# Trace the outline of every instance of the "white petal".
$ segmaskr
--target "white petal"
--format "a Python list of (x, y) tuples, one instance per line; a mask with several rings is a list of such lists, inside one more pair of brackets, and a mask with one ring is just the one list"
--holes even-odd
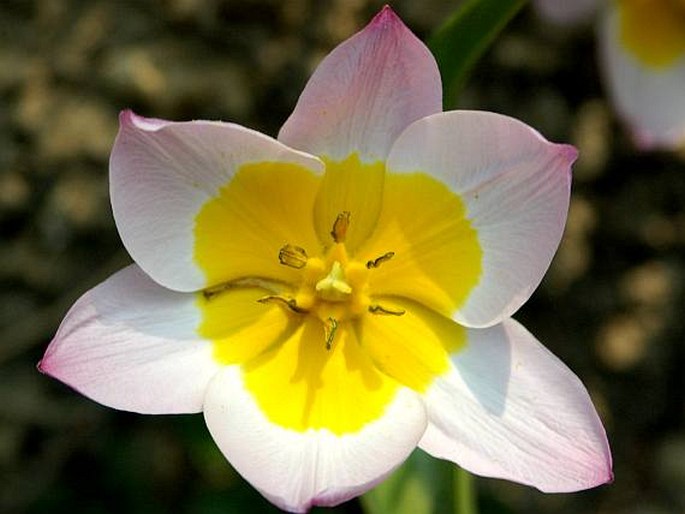
[(685, 142), (685, 54), (679, 60), (666, 68), (655, 68), (647, 67), (626, 51), (620, 41), (618, 12), (616, 8), (607, 8), (600, 24), (600, 56), (604, 78), (615, 107), (621, 117), (628, 123), (637, 144), (645, 149), (657, 147), (670, 148), (677, 147)]
[(454, 319), (467, 326), (481, 327), (493, 325), (508, 317), (526, 301), (542, 279), (559, 244), (567, 215), (570, 193), (570, 166), (578, 154), (572, 146), (550, 143), (534, 130), (518, 120), (489, 112), (451, 111), (427, 117), (412, 124), (397, 140), (388, 159), (388, 170), (392, 173), (425, 172), (445, 183), (451, 191), (459, 195), (465, 204), (468, 218), (477, 235), (482, 252), (482, 271), (480, 279), (463, 304), (454, 315)]
[(437, 457), (449, 459), (475, 474), (506, 479), (533, 486), (545, 492), (567, 492), (590, 488), (612, 480), (611, 455), (603, 426), (582, 383), (566, 366), (547, 350), (523, 327), (512, 319), (487, 329), (470, 329), (467, 347), (453, 356), (454, 371), (436, 381), (426, 395), (430, 426), (420, 444), (421, 448)]
[(440, 77), (436, 62), (427, 47), (406, 27), (389, 6), (385, 6), (365, 28), (337, 47), (322, 61), (307, 84), (293, 113), (281, 129), (278, 139), (295, 148), (338, 161), (356, 152), (364, 162), (384, 160), (393, 142), (400, 132), (416, 119), (442, 111), (442, 94)]
[(68, 313), (39, 365), (41, 371), (58, 379), (95, 401), (114, 408), (143, 413), (191, 413), (200, 411), (208, 382), (220, 367), (213, 359), (211, 343), (200, 339), (195, 331), (200, 321), (194, 295), (173, 292), (163, 288), (150, 279), (134, 264), (120, 271), (82, 296)]
[(318, 159), (293, 150), (267, 136), (234, 124), (202, 121), (176, 123), (142, 118), (126, 110), (120, 117), (121, 127), (115, 142), (110, 161), (110, 182), (113, 213), (122, 241), (137, 264), (157, 282), (171, 289), (182, 291), (193, 291), (208, 286), (205, 275), (193, 258), (194, 244), (193, 229), (198, 211), (210, 199), (216, 196), (220, 188), (228, 183), (241, 165), (268, 161), (294, 163), (318, 173), (323, 167)]
[(314, 505), (330, 506), (338, 504), (362, 493), (372, 487), (406, 459), (415, 447), (426, 427), (425, 409), (419, 397), (408, 389), (400, 390), (382, 418), (368, 424), (357, 432), (338, 436), (324, 429), (300, 432), (283, 428), (269, 421), (243, 386), (240, 369), (233, 366), (218, 374), (211, 383), (206, 397), (204, 409), (207, 426), (221, 450), (238, 472), (274, 504), (288, 511), (304, 512)]

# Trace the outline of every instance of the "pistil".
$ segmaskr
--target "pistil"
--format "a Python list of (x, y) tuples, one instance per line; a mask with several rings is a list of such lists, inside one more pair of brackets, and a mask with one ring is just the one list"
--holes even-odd
[(330, 271), (327, 276), (316, 283), (315, 289), (323, 299), (330, 301), (346, 301), (352, 292), (352, 287), (346, 281), (342, 266), (339, 261), (334, 261)]

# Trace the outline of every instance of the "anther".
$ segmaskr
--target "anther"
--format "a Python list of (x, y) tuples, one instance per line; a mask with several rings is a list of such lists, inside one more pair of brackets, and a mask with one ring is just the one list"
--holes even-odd
[(337, 217), (333, 225), (332, 231), (330, 233), (335, 243), (341, 243), (345, 242), (347, 231), (349, 227), (351, 213), (348, 211), (342, 211)]
[(388, 252), (375, 259), (367, 261), (366, 266), (367, 269), (378, 268), (382, 264), (390, 260), (395, 254), (395, 252)]
[(273, 303), (278, 304), (288, 309), (293, 312), (300, 314), (307, 313), (308, 311), (299, 307), (296, 302), (295, 298), (288, 298), (283, 296), (277, 295), (269, 295), (256, 300), (260, 303), (264, 304)]
[(324, 329), (326, 349), (330, 351), (338, 326), (338, 322), (334, 317), (329, 317), (324, 324)]
[(368, 306), (368, 310), (371, 314), (382, 315), (386, 315), (399, 316), (404, 315), (406, 311), (403, 309), (389, 309), (376, 304)]
[(308, 257), (306, 252), (302, 247), (287, 244), (279, 250), (278, 257), (280, 264), (288, 266), (297, 269), (301, 269), (306, 265)]

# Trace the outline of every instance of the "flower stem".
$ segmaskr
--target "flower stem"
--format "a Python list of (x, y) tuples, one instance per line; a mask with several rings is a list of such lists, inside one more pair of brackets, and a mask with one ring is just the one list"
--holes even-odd
[(453, 504), (454, 510), (454, 514), (477, 514), (478, 511), (477, 506), (473, 476), (469, 473), (458, 466), (453, 466), (453, 489), (454, 499)]

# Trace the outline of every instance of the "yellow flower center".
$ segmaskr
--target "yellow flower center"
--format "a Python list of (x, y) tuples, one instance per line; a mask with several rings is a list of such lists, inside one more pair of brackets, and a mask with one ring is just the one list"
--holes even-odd
[(340, 162), (326, 162), (326, 173), (321, 177), (301, 167), (287, 163), (271, 162), (244, 164), (228, 184), (202, 206), (195, 219), (195, 261), (206, 275), (208, 287), (196, 295), (202, 318), (198, 334), (213, 341), (213, 354), (218, 363), (239, 366), (244, 386), (267, 419), (281, 427), (293, 430), (326, 429), (336, 434), (353, 433), (381, 417), (402, 387), (425, 392), (435, 378), (449, 369), (449, 354), (465, 345), (465, 330), (450, 319), (451, 313), (462, 304), (480, 278), (482, 258), (478, 234), (467, 217), (463, 200), (443, 184), (422, 172), (399, 174), (386, 173), (384, 163), (364, 163), (354, 154)]
[(341, 323), (353, 320), (365, 313), (393, 315), (402, 315), (405, 311), (387, 308), (377, 304), (372, 304), (369, 295), (369, 272), (394, 257), (394, 252), (388, 252), (365, 263), (350, 258), (345, 245), (346, 234), (351, 220), (351, 213), (346, 210), (337, 216), (331, 231), (333, 245), (320, 257), (308, 257), (306, 250), (301, 247), (289, 244), (281, 248), (278, 257), (280, 264), (301, 270), (300, 283), (294, 296), (268, 295), (260, 299), (261, 303), (275, 303), (297, 314), (310, 314), (322, 322), (324, 329), (323, 336), (328, 350), (332, 347), (338, 327)]
[(624, 48), (645, 66), (657, 69), (668, 68), (685, 55), (685, 0), (616, 0), (619, 14), (619, 35), (620, 41)]

